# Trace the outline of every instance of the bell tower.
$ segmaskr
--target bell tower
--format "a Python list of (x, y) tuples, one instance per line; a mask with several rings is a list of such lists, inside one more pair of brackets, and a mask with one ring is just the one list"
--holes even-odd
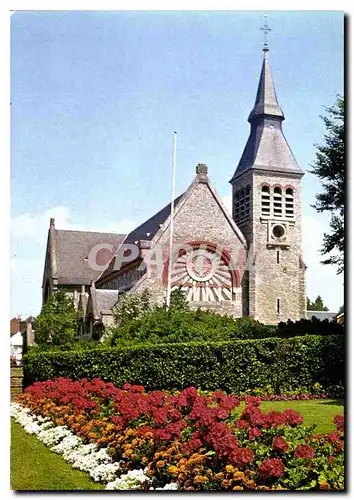
[(250, 134), (239, 163), (230, 182), (232, 186), (232, 213), (234, 220), (245, 236), (254, 265), (248, 270), (244, 278), (247, 288), (248, 303), (244, 306), (244, 313), (266, 324), (276, 324), (281, 321), (298, 320), (305, 316), (306, 305), (305, 298), (305, 266), (302, 259), (301, 198), (301, 179), (304, 173), (299, 167), (283, 134), (282, 125), (285, 118), (277, 99), (269, 64), (269, 49), (266, 41), (263, 50), (263, 61), (255, 103), (248, 119), (250, 126)]

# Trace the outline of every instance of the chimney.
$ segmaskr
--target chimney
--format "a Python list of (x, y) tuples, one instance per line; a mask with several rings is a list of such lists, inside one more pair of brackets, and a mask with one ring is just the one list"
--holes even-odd
[(54, 218), (50, 218), (50, 229), (55, 229), (55, 220)]
[(201, 182), (207, 183), (208, 181), (208, 168), (206, 164), (200, 163), (196, 165), (196, 172), (198, 180)]

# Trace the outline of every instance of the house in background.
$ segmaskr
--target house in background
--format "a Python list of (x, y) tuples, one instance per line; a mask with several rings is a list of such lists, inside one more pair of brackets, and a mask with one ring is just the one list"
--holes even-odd
[(335, 321), (336, 319), (337, 314), (335, 312), (323, 311), (306, 311), (306, 318), (310, 320), (314, 317), (317, 319), (322, 321), (327, 319), (329, 321)]
[(26, 351), (27, 347), (34, 344), (34, 336), (33, 323), (35, 318), (31, 316), (24, 320), (23, 321), (20, 315), (10, 320), (10, 356), (16, 359), (17, 363), (20, 364), (23, 355)]
[(22, 333), (26, 328), (26, 322), (22, 320), (21, 316), (19, 315), (10, 320), (10, 354), (11, 358), (15, 358), (18, 364), (21, 362), (23, 350), (23, 338)]

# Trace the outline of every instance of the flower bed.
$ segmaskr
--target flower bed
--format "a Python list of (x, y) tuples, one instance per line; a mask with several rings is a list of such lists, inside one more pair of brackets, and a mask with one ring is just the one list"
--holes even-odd
[(222, 491), (227, 490), (339, 490), (344, 488), (344, 419), (340, 416), (334, 418), (336, 430), (327, 435), (312, 435), (314, 427), (304, 427), (301, 415), (293, 410), (262, 412), (259, 406), (262, 398), (252, 396), (246, 397), (245, 405), (240, 408), (240, 398), (217, 391), (209, 395), (200, 395), (195, 388), (190, 387), (177, 394), (167, 394), (163, 391), (145, 392), (143, 387), (126, 384), (120, 389), (99, 379), (75, 381), (59, 377), (56, 381), (38, 382), (27, 388), (12, 406), (12, 414), (27, 431), (36, 433), (41, 440), (79, 469), (87, 471), (94, 480), (107, 483), (106, 489), (165, 489)]

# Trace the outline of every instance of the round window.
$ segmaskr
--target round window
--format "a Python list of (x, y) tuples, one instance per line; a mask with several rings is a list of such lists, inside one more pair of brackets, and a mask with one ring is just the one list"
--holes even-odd
[(274, 225), (272, 229), (273, 236), (276, 238), (282, 238), (285, 234), (285, 229), (283, 226), (279, 225)]

